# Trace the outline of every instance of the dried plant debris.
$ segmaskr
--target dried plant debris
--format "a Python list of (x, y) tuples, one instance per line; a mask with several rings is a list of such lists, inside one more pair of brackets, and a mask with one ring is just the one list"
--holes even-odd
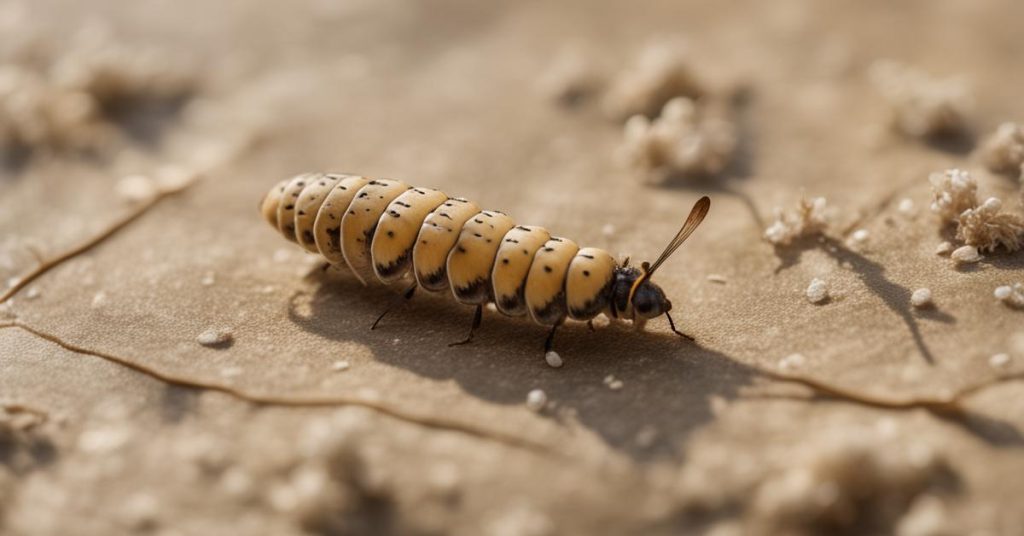
[(542, 95), (561, 105), (568, 106), (573, 106), (593, 97), (599, 93), (605, 84), (604, 76), (588, 55), (577, 49), (565, 49), (556, 56), (552, 63), (539, 79), (537, 88)]
[(982, 144), (980, 151), (982, 159), (986, 167), (993, 172), (1017, 175), (1021, 172), (1024, 165), (1024, 126), (1017, 123), (1007, 122), (1000, 125), (995, 132)]
[(802, 197), (795, 209), (785, 210), (776, 206), (775, 213), (775, 221), (765, 230), (764, 237), (767, 241), (777, 246), (786, 246), (799, 239), (822, 234), (827, 228), (831, 219), (828, 213), (827, 200), (823, 197), (809, 199)]
[(11, 154), (20, 151), (90, 151), (107, 146), (123, 132), (123, 127), (129, 126), (122, 116), (124, 112), (140, 105), (170, 106), (185, 99), (196, 90), (198, 82), (191, 69), (175, 63), (174, 58), (150, 49), (125, 45), (114, 38), (106, 27), (94, 24), (84, 26), (55, 54), (5, 54), (0, 63), (0, 153)]
[(942, 136), (957, 136), (967, 134), (969, 130), (969, 117), (973, 104), (973, 97), (965, 81), (957, 77), (943, 79), (935, 78), (920, 70), (889, 60), (880, 60), (870, 66), (869, 78), (888, 103), (891, 116), (890, 121), (893, 129), (908, 136), (919, 138), (930, 138)]
[[(932, 185), (933, 194), (932, 211), (938, 215), (943, 226), (956, 224), (956, 240), (980, 251), (992, 252), (1001, 246), (1010, 252), (1017, 251), (1024, 243), (1024, 215), (1002, 211), (1002, 202), (997, 198), (989, 198), (983, 203), (978, 203), (977, 190), (977, 181), (965, 171), (951, 168), (943, 173), (933, 173), (929, 178)], [(954, 251), (954, 255), (963, 248)]]
[(673, 177), (711, 176), (721, 173), (729, 163), (737, 147), (737, 134), (733, 123), (724, 117), (725, 113), (720, 107), (698, 106), (696, 102), (686, 97), (677, 97), (667, 103), (659, 116), (652, 120), (643, 115), (634, 115), (625, 123), (623, 143), (619, 150), (619, 158), (625, 166), (634, 171), (648, 183), (662, 183)]
[(691, 55), (687, 47), (679, 42), (669, 41), (656, 41), (642, 50), (635, 63), (615, 78), (603, 100), (603, 107), (606, 115), (615, 120), (624, 121), (636, 115), (655, 117), (669, 101), (677, 97), (686, 97), (693, 100), (700, 99), (709, 93), (708, 87), (694, 72), (691, 66)]
[(908, 517), (917, 510), (916, 504), (927, 497), (941, 497), (955, 491), (958, 480), (941, 455), (929, 447), (908, 438), (895, 438), (871, 429), (854, 428), (818, 434), (788, 448), (759, 452), (757, 459), (737, 459), (735, 451), (720, 448), (698, 451), (684, 469), (680, 481), (680, 493), (684, 512), (695, 519), (726, 519), (735, 534), (767, 535), (772, 534), (802, 535), (825, 534), (889, 534), (898, 526), (909, 523)]

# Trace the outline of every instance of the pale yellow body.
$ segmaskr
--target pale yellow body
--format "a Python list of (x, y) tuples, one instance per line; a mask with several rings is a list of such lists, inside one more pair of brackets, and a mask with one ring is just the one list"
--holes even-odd
[(564, 293), (566, 276), (571, 262), (579, 249), (575, 242), (567, 239), (552, 237), (536, 253), (527, 278), (525, 292), (526, 304), (532, 319), (540, 325), (556, 325), (566, 316)]
[(284, 192), (287, 185), (291, 179), (286, 179), (276, 184), (264, 197), (260, 205), (260, 212), (264, 219), (274, 228), (278, 229), (277, 211)]
[(499, 311), (510, 316), (521, 316), (527, 313), (525, 297), (525, 286), (528, 274), (536, 252), (550, 239), (550, 234), (545, 228), (530, 226), (515, 226), (504, 237), (497, 252), (491, 276), (494, 300)]
[(371, 267), (370, 246), (377, 225), (382, 214), (393, 200), (410, 188), (405, 182), (383, 179), (370, 180), (357, 192), (342, 220), (341, 231), (341, 243), (344, 259), (358, 279), (365, 284), (373, 272)]
[(396, 281), (405, 275), (411, 264), (412, 251), (415, 245), (424, 220), (432, 211), (447, 200), (447, 195), (439, 191), (426, 188), (412, 188), (399, 195), (387, 208), (381, 216), (372, 240), (371, 250), (374, 272), (378, 279), (386, 283)]
[(328, 193), (314, 222), (314, 238), (319, 252), (333, 265), (341, 265), (346, 263), (341, 248), (341, 224), (350, 204), (359, 190), (370, 181), (364, 177), (346, 176), (338, 181), (332, 190)]
[(281, 195), (277, 208), (277, 225), (279, 230), (287, 239), (298, 242), (295, 232), (295, 206), (301, 192), (319, 174), (307, 173), (298, 176), (294, 178), (286, 185), (284, 190)]
[(565, 301), (568, 308), (568, 316), (575, 320), (590, 320), (602, 312), (608, 305), (605, 297), (614, 278), (617, 265), (615, 258), (606, 251), (596, 248), (582, 248), (576, 253), (569, 266), (565, 286)]
[(496, 254), (503, 237), (515, 224), (513, 220), (503, 213), (485, 210), (472, 217), (463, 227), (458, 240), (448, 257), (447, 264), (448, 277), (453, 294), (458, 302), (476, 305), (488, 302), (491, 294), (490, 277)]
[(448, 257), (459, 238), (461, 230), (466, 221), (481, 211), (476, 204), (461, 198), (450, 198), (425, 218), (413, 250), (413, 258), (414, 272), (417, 283), (426, 290), (439, 291), (447, 289), (449, 285), (446, 266)]
[(336, 175), (323, 174), (318, 177), (312, 177), (311, 181), (296, 200), (294, 211), (295, 236), (299, 244), (309, 251), (315, 253), (319, 253), (314, 234), (314, 224), (320, 209), (327, 196), (335, 186), (340, 177)]

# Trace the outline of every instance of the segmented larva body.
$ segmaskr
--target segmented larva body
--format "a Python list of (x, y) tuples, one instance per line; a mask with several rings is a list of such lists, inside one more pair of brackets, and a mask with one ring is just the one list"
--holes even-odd
[(494, 301), (498, 311), (511, 317), (528, 315), (535, 323), (555, 327), (567, 318), (586, 321), (612, 308), (614, 281), (622, 270), (612, 255), (602, 249), (579, 246), (571, 240), (553, 236), (543, 227), (518, 225), (508, 216), (500, 211), (484, 210), (474, 203), (430, 188), (413, 187), (401, 181), (330, 173), (308, 173), (277, 183), (260, 204), (263, 217), (283, 235), (309, 251), (323, 255), (332, 265), (345, 265), (364, 283), (374, 277), (385, 284), (398, 281), (411, 271), (419, 288), (436, 292), (448, 290), (459, 303), (480, 306)]

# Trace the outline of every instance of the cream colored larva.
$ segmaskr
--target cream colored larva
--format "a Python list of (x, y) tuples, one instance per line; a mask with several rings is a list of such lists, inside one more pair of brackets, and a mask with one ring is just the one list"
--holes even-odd
[(665, 314), (673, 331), (681, 336), (669, 315), (672, 305), (660, 288), (649, 279), (699, 225), (709, 211), (710, 199), (703, 196), (695, 205), (680, 230), (654, 263), (643, 263), (640, 268), (618, 263), (610, 253), (599, 248), (580, 247), (570, 239), (553, 236), (543, 227), (517, 225), (510, 217), (498, 211), (486, 210), (465, 199), (451, 197), (435, 189), (413, 187), (401, 181), (330, 173), (306, 173), (276, 184), (259, 204), (263, 217), (283, 235), (309, 251), (321, 254), (334, 266), (346, 265), (364, 285), (373, 278), (387, 284), (412, 279), (403, 296), (408, 300), (418, 287), (433, 292), (450, 291), (456, 301), (477, 308), (468, 338), (455, 344), (469, 343), (481, 320), (484, 305), (493, 302), (498, 311), (508, 316), (527, 316), (537, 323), (551, 328), (544, 347), (549, 352), (556, 329), (567, 319), (588, 322), (600, 314), (633, 322), (641, 330), (646, 320)]

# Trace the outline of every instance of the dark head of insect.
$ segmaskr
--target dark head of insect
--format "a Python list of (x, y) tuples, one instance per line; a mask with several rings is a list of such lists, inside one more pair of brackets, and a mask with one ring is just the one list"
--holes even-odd
[(673, 254), (701, 223), (707, 214), (710, 207), (710, 199), (706, 196), (699, 199), (677, 233), (654, 263), (643, 262), (640, 269), (626, 265), (617, 268), (612, 290), (613, 316), (627, 318), (631, 316), (634, 322), (642, 322), (665, 314), (674, 332), (683, 335), (675, 329), (674, 323), (668, 313), (672, 310), (672, 305), (661, 288), (650, 280), (659, 267)]

